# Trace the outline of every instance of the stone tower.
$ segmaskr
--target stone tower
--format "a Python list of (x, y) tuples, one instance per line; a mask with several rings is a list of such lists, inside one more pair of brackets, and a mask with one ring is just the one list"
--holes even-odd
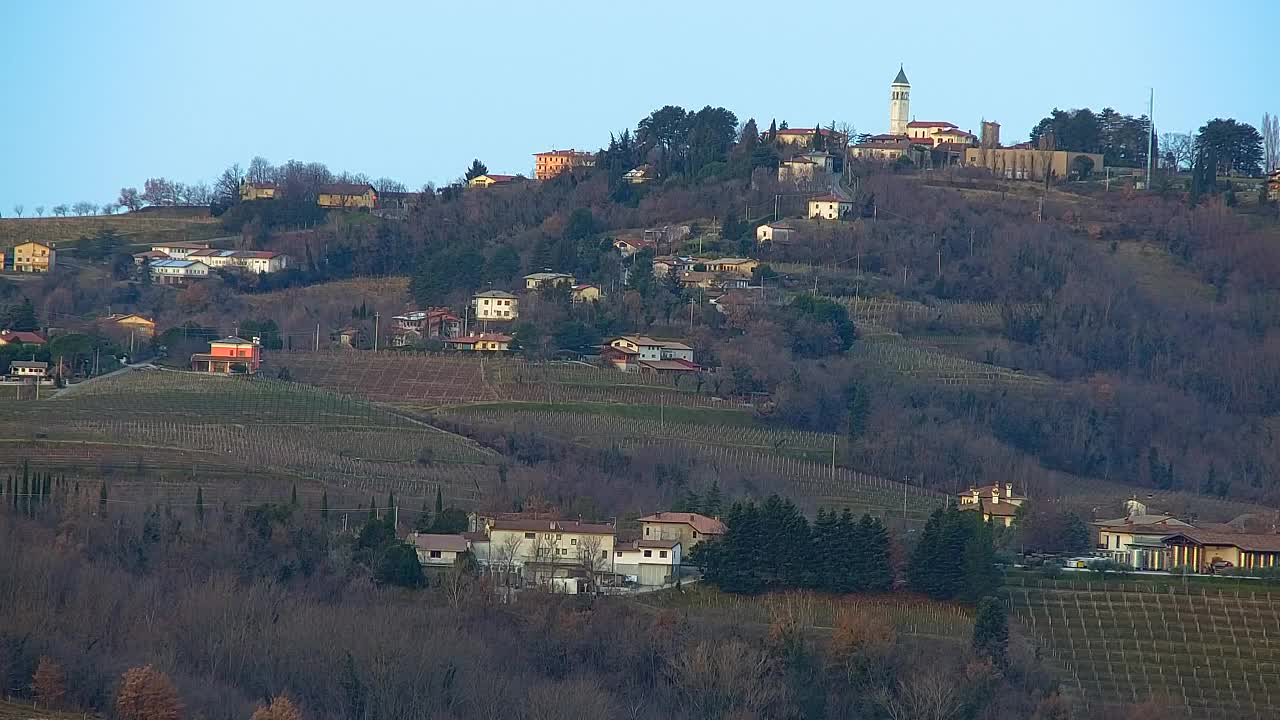
[(901, 65), (899, 72), (891, 85), (890, 119), (889, 134), (896, 135), (906, 135), (909, 115), (910, 84)]

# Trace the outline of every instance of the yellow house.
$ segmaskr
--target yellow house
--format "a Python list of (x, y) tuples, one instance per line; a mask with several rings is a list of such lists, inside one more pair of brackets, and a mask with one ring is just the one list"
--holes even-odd
[(1122, 518), (1097, 521), (1090, 523), (1097, 529), (1099, 537), (1096, 549), (1111, 551), (1124, 551), (1139, 547), (1149, 547), (1158, 539), (1192, 528), (1190, 524), (1168, 515), (1141, 512)]
[(726, 532), (726, 526), (718, 519), (695, 513), (660, 512), (639, 518), (641, 526), (641, 539), (648, 541), (678, 541), (687, 552), (699, 543), (718, 538)]
[(755, 259), (729, 257), (700, 261), (708, 272), (725, 273), (730, 273), (750, 277), (759, 263)]
[(495, 569), (518, 573), (538, 584), (553, 585), (553, 579), (581, 575), (596, 583), (605, 575), (612, 574), (616, 527), (611, 523), (590, 523), (574, 520), (483, 518), (484, 526), (478, 529), (487, 539), (487, 547), (477, 553), (479, 561)]
[(468, 187), (477, 188), (487, 188), (495, 185), (508, 184), (516, 181), (520, 177), (513, 175), (484, 174), (474, 177), (468, 183)]
[(945, 143), (955, 143), (963, 145), (971, 145), (976, 144), (977, 140), (976, 136), (960, 129), (952, 123), (940, 121), (912, 121), (907, 124), (907, 135), (911, 140), (933, 146)]
[(41, 273), (54, 271), (56, 263), (56, 251), (53, 246), (37, 242), (26, 242), (15, 246), (12, 250), (13, 261), (12, 267), (15, 272), (32, 272)]
[(155, 332), (155, 321), (137, 314), (129, 314), (125, 315), (115, 314), (102, 319), (104, 323), (109, 323), (114, 327), (133, 333), (140, 337), (153, 337)]
[(1280, 559), (1280, 534), (1237, 533), (1204, 531), (1197, 528), (1190, 528), (1173, 533), (1162, 540), (1170, 555), (1169, 562), (1172, 567), (1185, 566), (1196, 572), (1208, 572), (1223, 567), (1226, 562), (1230, 567), (1249, 569), (1274, 567)]
[(1002, 487), (997, 484), (981, 487), (972, 487), (966, 492), (959, 493), (957, 498), (959, 510), (981, 510), (983, 521), (993, 521), (1006, 527), (1011, 526), (1018, 507), (1022, 506), (1026, 500), (1025, 496), (1014, 493), (1012, 483), (1007, 483)]
[(476, 319), (482, 321), (511, 321), (518, 318), (518, 299), (515, 295), (502, 291), (493, 290), (478, 293), (473, 296), (473, 303)]
[(371, 185), (354, 183), (337, 183), (320, 186), (316, 203), (321, 207), (330, 208), (361, 209), (374, 209), (377, 205), (377, 192)]
[(488, 352), (501, 352), (508, 351), (512, 340), (511, 336), (499, 333), (481, 333), (477, 335), (445, 339), (445, 343), (457, 350)]
[(573, 275), (564, 273), (552, 272), (547, 271), (543, 272), (533, 273), (524, 277), (526, 284), (526, 288), (531, 290), (558, 285), (565, 285), (570, 286), (574, 285), (576, 281)]
[(598, 302), (602, 296), (601, 290), (598, 285), (590, 284), (576, 284), (571, 289), (571, 301), (576, 303), (585, 302)]
[(835, 220), (844, 219), (852, 213), (852, 201), (834, 194), (828, 194), (818, 197), (810, 198), (808, 202), (808, 214), (810, 218), (817, 219)]
[(275, 199), (277, 192), (277, 188), (274, 183), (256, 182), (250, 182), (246, 181), (241, 183), (240, 188), (240, 199), (243, 201), (249, 201)]

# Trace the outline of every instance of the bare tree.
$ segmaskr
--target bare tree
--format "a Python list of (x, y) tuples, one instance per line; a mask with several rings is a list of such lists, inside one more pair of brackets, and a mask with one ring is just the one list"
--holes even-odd
[(396, 193), (402, 193), (407, 192), (407, 187), (402, 183), (391, 178), (383, 177), (376, 180), (373, 184), (379, 193), (389, 192)]
[(578, 564), (587, 575), (592, 591), (597, 589), (600, 574), (607, 568), (607, 552), (603, 547), (601, 537), (596, 535), (589, 535), (579, 539), (578, 550)]
[(102, 206), (101, 211), (103, 215), (113, 215), (118, 210), (119, 206), (118, 204), (108, 202)]
[(893, 692), (882, 690), (877, 700), (888, 716), (894, 720), (947, 720), (958, 717), (964, 705), (959, 686), (952, 677), (936, 670), (913, 674), (907, 679), (901, 680)]
[(239, 200), (241, 183), (247, 180), (238, 164), (234, 164), (223, 172), (214, 185), (211, 199), (227, 206), (233, 204)]
[(87, 216), (97, 211), (97, 207), (96, 204), (85, 201), (78, 201), (71, 207), (73, 214), (80, 216)]
[(212, 192), (209, 186), (202, 181), (191, 185), (187, 186), (186, 204), (197, 206), (209, 205), (212, 200)]
[(39, 217), (43, 217), (46, 209), (44, 205), (39, 205), (34, 209)]
[(15, 204), (13, 207), (13, 211), (18, 218), (22, 217), (24, 210), (24, 205), (20, 204)]
[(64, 217), (68, 215), (69, 209), (66, 204), (58, 204), (53, 207), (51, 211), (53, 215), (60, 217)]
[(150, 178), (145, 181), (141, 199), (148, 204), (159, 206), (167, 206), (175, 204), (174, 183), (164, 178)]
[(119, 205), (128, 208), (130, 212), (135, 212), (141, 208), (143, 204), (142, 200), (137, 189), (132, 187), (125, 187), (120, 190), (119, 197), (117, 201)]
[(1194, 138), (1190, 133), (1165, 133), (1160, 138), (1159, 144), (1166, 168), (1175, 172), (1190, 168), (1194, 160), (1195, 155)]
[[(508, 588), (515, 570), (516, 563), (523, 540), (521, 536), (515, 533), (510, 533), (498, 548), (497, 569), (503, 573), (503, 585)], [(491, 573), (495, 564), (491, 563)]]
[[(255, 156), (250, 162), (247, 170), (244, 174), (244, 179), (250, 182), (265, 183), (274, 182), (276, 179), (277, 171), (268, 160), (260, 156)], [(232, 167), (238, 170), (238, 165)]]
[(1265, 172), (1270, 173), (1280, 168), (1280, 117), (1264, 112), (1261, 131), (1264, 149), (1263, 158)]
[(33, 695), (43, 709), (58, 709), (61, 705), (66, 693), (65, 686), (65, 676), (60, 666), (50, 658), (46, 656), (42, 656), (39, 661), (33, 677), (32, 687)]

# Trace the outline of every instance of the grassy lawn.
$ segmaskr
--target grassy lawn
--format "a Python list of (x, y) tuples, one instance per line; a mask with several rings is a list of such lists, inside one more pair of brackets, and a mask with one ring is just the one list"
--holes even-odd
[[(34, 708), (32, 705), (21, 702), (7, 702), (0, 698), (0, 720), (82, 720), (86, 716), (79, 712), (60, 712)], [(96, 718), (96, 715), (89, 715), (90, 718)]]
[(741, 409), (697, 408), (671, 406), (663, 408), (658, 406), (591, 403), (545, 403), (523, 402), (501, 402), (469, 405), (456, 408), (464, 412), (469, 409), (556, 412), (568, 412), (583, 415), (589, 415), (694, 424), (713, 425), (732, 427), (757, 427), (761, 425), (749, 411)]

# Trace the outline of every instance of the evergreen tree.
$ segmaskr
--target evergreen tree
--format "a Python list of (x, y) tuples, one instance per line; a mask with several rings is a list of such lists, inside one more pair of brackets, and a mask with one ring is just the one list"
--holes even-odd
[(296, 483), (291, 486), (290, 506), (296, 508), (299, 506), (298, 499), (297, 488)]
[(995, 592), (999, 585), (999, 578), (995, 565), (993, 538), (993, 530), (990, 522), (982, 522), (978, 512), (965, 513), (977, 519), (977, 523), (968, 523), (971, 527), (964, 546), (964, 588), (962, 596), (967, 602), (976, 603)]
[(322, 522), (326, 527), (328, 526), (330, 510), (327, 494), (327, 490), (322, 492), (320, 512)]
[(375, 523), (379, 519), (378, 510), (376, 503), (376, 499), (371, 496), (370, 506), (368, 520), (369, 523)]
[(389, 546), (382, 554), (375, 573), (375, 579), (381, 583), (410, 588), (422, 588), (425, 584), (425, 577), (415, 549), (406, 544), (397, 542)]
[(848, 434), (850, 438), (855, 439), (861, 438), (865, 434), (870, 407), (870, 399), (868, 390), (864, 385), (854, 382), (846, 388), (846, 395), (849, 420)]
[(972, 641), (972, 648), (978, 656), (988, 660), (997, 668), (1002, 669), (1008, 667), (1008, 647), (1009, 631), (1006, 611), (1002, 603), (993, 597), (986, 597), (981, 600), (976, 615)]
[(819, 124), (815, 126), (813, 139), (812, 142), (812, 146), (813, 150), (818, 151), (824, 150), (825, 146), (821, 125)]
[(104, 481), (100, 486), (98, 505), (99, 509), (99, 515), (105, 517), (107, 513), (108, 491), (106, 483)]
[(813, 585), (814, 589), (832, 593), (846, 592), (843, 586), (846, 577), (842, 574), (840, 548), (841, 543), (839, 518), (834, 512), (828, 513), (819, 507), (812, 528), (812, 545), (815, 556)]
[(702, 513), (713, 517), (720, 515), (722, 508), (723, 498), (721, 490), (717, 480), (714, 480), (705, 498), (702, 503)]
[(389, 492), (387, 503), (387, 510), (384, 519), (388, 527), (394, 532), (396, 528), (397, 503), (394, 492)]
[(203, 528), (205, 517), (205, 509), (202, 488), (198, 485), (195, 503), (195, 512), (198, 524)]
[(776, 119), (772, 119), (767, 133), (767, 138), (769, 142), (776, 142), (776, 136), (778, 131), (778, 127)]
[(941, 554), (944, 510), (938, 509), (930, 517), (915, 546), (912, 550), (907, 569), (907, 581), (911, 590), (933, 597), (942, 597), (943, 593), (938, 575), (938, 565)]
[(21, 486), (19, 506), (21, 511), (24, 515), (29, 515), (30, 511), (30, 492), (28, 480), (24, 473), (24, 476), (21, 481)]
[(427, 533), (431, 531), (432, 523), (432, 515), (428, 506), (428, 502), (424, 498), (421, 511), (415, 523), (415, 531), (422, 533)]
[(860, 590), (865, 592), (882, 593), (891, 591), (893, 583), (893, 571), (890, 554), (891, 550), (889, 533), (878, 518), (874, 518), (868, 514), (864, 514), (858, 525), (859, 539), (862, 543), (862, 552), (865, 562)]

